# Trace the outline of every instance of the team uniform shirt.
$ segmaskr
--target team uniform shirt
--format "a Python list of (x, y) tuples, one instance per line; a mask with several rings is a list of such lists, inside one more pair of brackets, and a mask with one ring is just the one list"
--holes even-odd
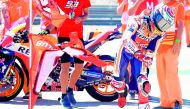
[(4, 27), (5, 27), (3, 19), (2, 10), (6, 5), (5, 5), (3, 1), (0, 1), (0, 41), (4, 34)]
[[(128, 2), (124, 7), (121, 19), (121, 23), (124, 24), (126, 24), (128, 19), (128, 13), (127, 15), (128, 6)], [(121, 4), (123, 0), (119, 0), (117, 1), (120, 5)]]
[[(122, 11), (127, 11), (128, 9), (128, 5), (127, 3), (124, 7), (124, 10)], [(121, 4), (123, 0), (117, 0), (118, 3)]]
[[(3, 12), (4, 15), (3, 15), (5, 19), (4, 18), (5, 28), (6, 30), (4, 31), (6, 31), (12, 27), (19, 19), (23, 18), (27, 24), (26, 27), (26, 29), (29, 29), (30, 26), (28, 25), (30, 24), (29, 21), (29, 0), (8, 0), (5, 2), (6, 6), (4, 10), (6, 10), (9, 12), (5, 13)], [(36, 15), (37, 11), (37, 9), (40, 9), (36, 6), (38, 5), (34, 2), (36, 0), (33, 0), (32, 14), (32, 18), (33, 20)], [(7, 15), (9, 18), (10, 19), (6, 19)], [(44, 12), (40, 12), (38, 13), (42, 13)]]
[[(32, 3), (32, 22), (37, 14), (39, 14), (41, 17), (41, 22), (40, 27), (41, 25), (41, 30), (43, 30), (51, 28), (55, 25), (52, 24), (52, 22), (63, 21), (61, 20), (56, 20), (63, 17), (62, 16), (61, 14), (65, 14), (59, 10), (57, 4), (52, 0), (33, 0)], [(5, 2), (7, 6), (5, 7), (8, 12), (8, 15), (4, 15), (6, 16), (4, 17), (9, 16), (9, 19), (5, 19), (5, 32), (15, 24), (19, 19), (23, 17), (25, 20), (27, 24), (25, 29), (29, 29), (30, 25), (29, 24), (29, 0), (8, 0)], [(52, 15), (52, 9), (54, 13)], [(16, 10), (18, 11), (15, 11)]]
[[(176, 39), (177, 30), (176, 26), (177, 28), (177, 21), (179, 20), (183, 20), (184, 22), (184, 7), (182, 3), (175, 1), (174, 1), (169, 4), (167, 4), (173, 11), (175, 13), (174, 16), (175, 14), (174, 19), (175, 17), (174, 23), (172, 27), (166, 31), (166, 36), (167, 37), (163, 38), (163, 40), (160, 45), (162, 47), (159, 47), (158, 52), (163, 52), (172, 47), (173, 46)], [(157, 8), (164, 5), (165, 4), (161, 3), (157, 6), (155, 7)]]
[(48, 26), (51, 25), (51, 11), (49, 5), (48, 7), (49, 3), (49, 0), (34, 0), (33, 2), (33, 6), (37, 11), (36, 10), (35, 14), (40, 14), (41, 15), (41, 19), (40, 24), (41, 22), (40, 26), (41, 24), (41, 29), (43, 30), (47, 29)]
[(16, 3), (17, 2), (11, 2), (11, 0), (8, 4), (9, 10), (10, 19), (11, 23), (15, 22), (16, 21), (21, 17), (24, 17), (29, 15), (29, 0), (20, 0)]
[(5, 21), (4, 20), (5, 24), (5, 29), (8, 30), (16, 21), (22, 17), (25, 17), (29, 15), (29, 0), (7, 0), (6, 3), (7, 6), (6, 7), (8, 12), (8, 16), (6, 13), (4, 16), (4, 17), (8, 17), (11, 19), (4, 19)]
[(190, 5), (190, 0), (180, 0), (184, 5), (185, 10), (190, 10), (190, 7), (189, 9)]
[(38, 15), (39, 13), (41, 17), (41, 28), (42, 30), (49, 29), (53, 29), (59, 25), (59, 24), (63, 22), (65, 18), (64, 17), (65, 13), (59, 9), (59, 8), (55, 2), (53, 1), (55, 0), (34, 0), (33, 2), (33, 6), (35, 9)]
[(145, 9), (153, 10), (154, 8), (159, 2), (158, 0), (144, 0), (139, 6), (137, 9), (137, 12), (136, 10), (135, 15), (137, 15), (141, 14), (141, 12)]
[(184, 1), (183, 4), (184, 2), (185, 14), (186, 16), (190, 16), (190, 0), (182, 0)]
[[(89, 8), (91, 5), (89, 0), (55, 0), (55, 1), (58, 5), (62, 11), (69, 15), (71, 12), (72, 10), (75, 14), (75, 17), (81, 17), (83, 14), (83, 9), (85, 8)], [(81, 39), (83, 39), (83, 26), (82, 22), (78, 24), (77, 25), (74, 21), (74, 19), (67, 18), (61, 25), (58, 29), (58, 36), (61, 37), (69, 37), (69, 34), (72, 32), (78, 32), (78, 37)]]

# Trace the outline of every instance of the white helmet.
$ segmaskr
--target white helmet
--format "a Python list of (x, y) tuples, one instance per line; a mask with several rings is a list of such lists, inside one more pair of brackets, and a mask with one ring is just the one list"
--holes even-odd
[(159, 6), (155, 8), (152, 14), (152, 18), (154, 23), (158, 30), (162, 31), (163, 32), (164, 32), (172, 26), (173, 26), (174, 22), (174, 16), (175, 18), (174, 10), (170, 8), (166, 5), (157, 5)]

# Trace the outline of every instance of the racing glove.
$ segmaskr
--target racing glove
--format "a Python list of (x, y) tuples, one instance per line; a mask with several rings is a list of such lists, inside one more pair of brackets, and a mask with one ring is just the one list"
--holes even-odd
[(146, 54), (140, 50), (139, 50), (134, 53), (134, 57), (135, 57), (141, 61), (146, 65), (144, 66), (150, 67), (148, 66), (152, 65), (153, 58), (151, 57), (146, 56)]
[(37, 34), (41, 35), (45, 35), (50, 34), (50, 30), (48, 29), (44, 30), (43, 30), (39, 33)]

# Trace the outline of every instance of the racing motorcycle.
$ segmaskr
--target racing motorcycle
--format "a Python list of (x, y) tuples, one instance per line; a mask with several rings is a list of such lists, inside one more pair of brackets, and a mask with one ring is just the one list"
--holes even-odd
[[(13, 99), (19, 94), (22, 89), (24, 89), (23, 91), (27, 92), (29, 85), (29, 51), (30, 53), (28, 38), (29, 35), (27, 31), (18, 31), (21, 29), (16, 29), (12, 31), (17, 31), (17, 34), (13, 36), (13, 41), (8, 44), (6, 45), (8, 46), (2, 46), (0, 49), (0, 101), (8, 101)], [(101, 60), (105, 62), (109, 62), (109, 65), (102, 67), (88, 61), (84, 63), (84, 69), (81, 75), (76, 84), (76, 90), (81, 91), (85, 89), (86, 89), (89, 94), (94, 98), (100, 101), (107, 101), (105, 102), (112, 101), (116, 99), (117, 99), (117, 92), (110, 86), (110, 82), (112, 78), (113, 68), (114, 62), (114, 58), (108, 55), (97, 55), (96, 57)], [(94, 52), (107, 41), (110, 41), (114, 39), (120, 38), (121, 34), (118, 30), (120, 26), (118, 26), (112, 31), (103, 32), (94, 37), (84, 42), (84, 48), (93, 53)], [(48, 76), (45, 82), (40, 90), (43, 91), (60, 91), (61, 89), (59, 77), (59, 73), (61, 69), (60, 64), (60, 60), (58, 59), (57, 58), (56, 63), (51, 72)], [(45, 36), (39, 36), (51, 41), (49, 42), (52, 42), (52, 37), (47, 35)], [(70, 70), (72, 70), (73, 66), (72, 64)]]

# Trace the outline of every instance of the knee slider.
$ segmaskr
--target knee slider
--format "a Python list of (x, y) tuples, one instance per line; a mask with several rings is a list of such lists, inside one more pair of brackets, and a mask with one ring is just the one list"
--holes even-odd
[(141, 91), (143, 95), (143, 96), (148, 97), (148, 93), (149, 94), (151, 90), (151, 86), (149, 82), (147, 77), (143, 75), (139, 76), (137, 80), (138, 84), (139, 91)]

